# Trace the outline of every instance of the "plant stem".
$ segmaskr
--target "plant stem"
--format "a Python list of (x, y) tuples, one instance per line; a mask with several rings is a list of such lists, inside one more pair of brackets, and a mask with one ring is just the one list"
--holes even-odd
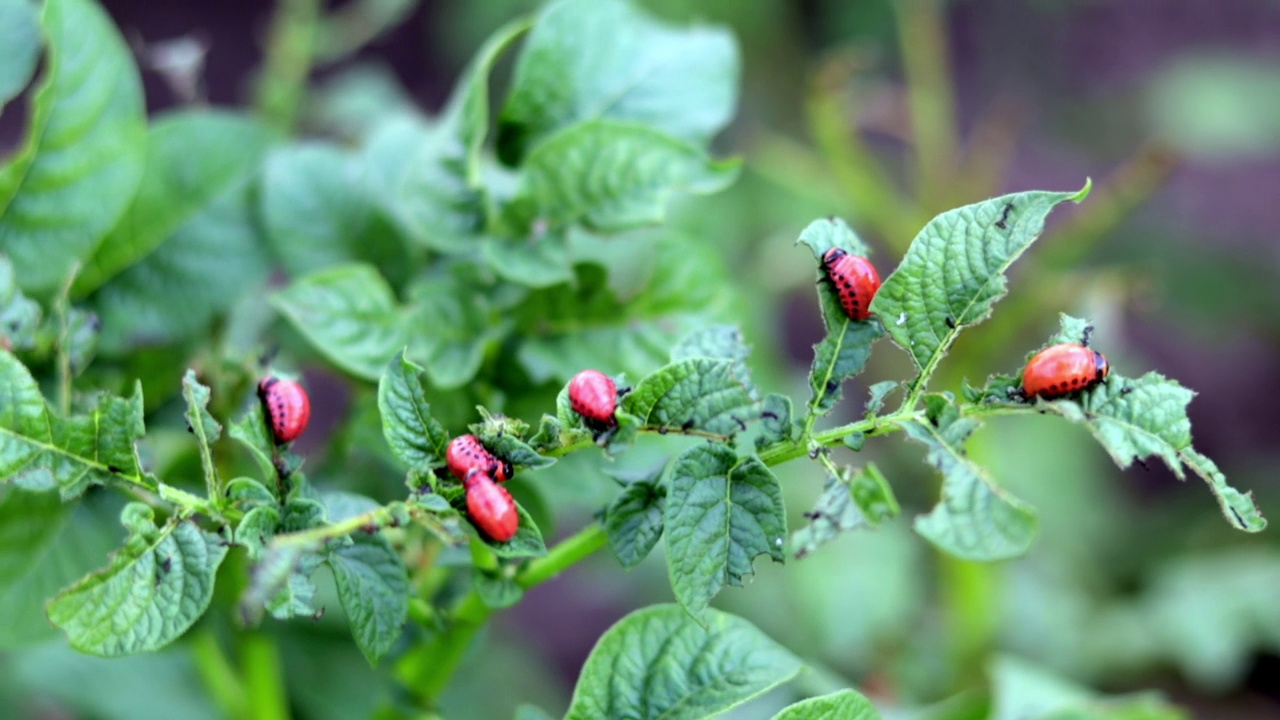
[(319, 0), (277, 0), (269, 34), (265, 60), (256, 90), (256, 107), (263, 119), (281, 135), (287, 135), (292, 131), (302, 102), (314, 55), (319, 15)]
[[(918, 420), (922, 417), (904, 403), (903, 407), (889, 415), (860, 420), (812, 435), (812, 442), (827, 447), (837, 445), (850, 435), (860, 432), (870, 435), (894, 432), (900, 429), (900, 423), (909, 420)], [(808, 454), (809, 450), (803, 439), (796, 441), (785, 441), (765, 447), (757, 455), (766, 466), (776, 466)]]
[[(453, 622), (435, 644), (434, 662), (427, 667), (423, 675), (415, 680), (414, 687), (428, 704), (434, 704), (456, 670), (476, 633), (493, 612), (473, 590), (460, 601), (452, 615)], [(522, 589), (529, 589), (545, 582), (607, 545), (607, 536), (601, 524), (595, 522), (551, 548), (547, 555), (529, 562), (514, 579)]]
[(190, 647), (197, 671), (214, 700), (221, 708), (226, 717), (241, 718), (246, 716), (246, 692), (235, 671), (219, 644), (216, 635), (206, 626), (192, 633)]
[(948, 46), (939, 0), (898, 0), (897, 4), (900, 47), (906, 81), (912, 133), (915, 141), (916, 173), (920, 203), (929, 215), (939, 209), (944, 199), (949, 178), (953, 173), (956, 156), (956, 128), (947, 54)]
[(270, 637), (260, 632), (247, 632), (242, 636), (241, 645), (242, 674), (246, 682), (248, 712), (247, 716), (256, 720), (286, 720), (290, 717), (280, 665), (278, 648)]

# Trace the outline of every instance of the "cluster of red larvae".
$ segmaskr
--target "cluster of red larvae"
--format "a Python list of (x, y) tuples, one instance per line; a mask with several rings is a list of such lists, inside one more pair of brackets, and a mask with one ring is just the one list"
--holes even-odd
[[(516, 505), (509, 492), (499, 484), (507, 481), (515, 474), (511, 462), (496, 457), (475, 435), (467, 434), (453, 439), (446, 449), (446, 464), (453, 475), (464, 483), (468, 512), (476, 526), (487, 536), (498, 542), (507, 542), (517, 533), (519, 521)], [(305, 389), (297, 382), (268, 376), (258, 384), (258, 394), (275, 442), (281, 446), (297, 439), (306, 428), (310, 417), (310, 401)], [(569, 387), (571, 406), (593, 430), (606, 431), (616, 425), (614, 414), (617, 406), (617, 392), (614, 381), (596, 370), (585, 370), (573, 377)]]
[[(1031, 359), (1024, 370), (1021, 392), (1025, 399), (1040, 397), (1047, 399), (1062, 397), (1088, 389), (1104, 380), (1110, 372), (1106, 357), (1082, 344), (1063, 343), (1044, 349)], [(851, 320), (864, 321), (870, 318), (870, 305), (882, 282), (874, 266), (865, 258), (853, 255), (839, 248), (832, 247), (823, 254), (822, 263), (827, 279), (836, 291), (843, 311)]]

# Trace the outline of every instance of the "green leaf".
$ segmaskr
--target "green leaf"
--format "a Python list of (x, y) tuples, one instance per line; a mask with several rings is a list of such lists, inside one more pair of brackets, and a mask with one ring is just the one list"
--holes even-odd
[(248, 626), (256, 625), (261, 619), (264, 608), (268, 610), (278, 619), (287, 619), (296, 615), (312, 615), (315, 611), (309, 606), (316, 590), (309, 578), (322, 561), (323, 557), (298, 545), (285, 545), (274, 543), (267, 546), (259, 561), (251, 569), (248, 583), (238, 605), (241, 621)]
[(549, 4), (541, 14), (517, 61), (511, 93), (501, 115), (499, 130), (499, 153), (512, 164), (558, 129), (603, 117), (631, 121), (700, 146), (727, 124), (735, 110), (739, 69), (738, 52), (732, 35), (724, 28), (704, 26), (678, 28), (659, 22), (630, 3), (617, 0), (569, 0)]
[(593, 120), (572, 127), (551, 137), (528, 156), (518, 196), (532, 201), (540, 216), (557, 225), (576, 223), (607, 234), (645, 225), (659, 224), (665, 219), (667, 206), (676, 193), (709, 194), (724, 189), (736, 179), (740, 165), (738, 160), (712, 161), (698, 148), (651, 128), (610, 120)]
[(47, 406), (38, 386), (25, 367), (10, 353), (0, 351), (0, 481), (11, 481), (27, 487), (57, 487), (65, 500), (76, 497), (91, 485), (124, 482), (154, 488), (154, 480), (142, 471), (134, 443), (144, 435), (142, 394), (139, 385), (128, 400), (104, 393), (89, 414), (63, 418)]
[(1034, 191), (1011, 194), (948, 211), (932, 219), (916, 237), (898, 268), (886, 279), (874, 298), (870, 310), (880, 317), (891, 338), (911, 356), (926, 382), (962, 328), (986, 320), (995, 302), (1005, 295), (1007, 282), (1004, 273), (1039, 236), (1049, 213), (1063, 201), (1082, 202), (1090, 192), (1090, 182), (1077, 192)]
[(772, 444), (791, 440), (796, 435), (796, 428), (791, 418), (793, 409), (790, 397), (780, 394), (772, 393), (765, 396), (760, 412), (762, 433), (755, 440), (756, 449), (761, 449)]
[(991, 720), (1187, 720), (1190, 716), (1151, 693), (1130, 696), (1105, 698), (1081, 686), (1013, 657), (1003, 657), (996, 660), (991, 670), (993, 690)]
[[(600, 264), (576, 264), (574, 281), (530, 292), (513, 311), (515, 329), (524, 336), (515, 356), (535, 383), (551, 381), (565, 383), (582, 368), (593, 367), (610, 374), (624, 373), (633, 378), (642, 377), (668, 362), (671, 347), (691, 331), (705, 326), (709, 317), (727, 312), (727, 275), (721, 255), (694, 239), (665, 235), (628, 237), (625, 243), (607, 243), (584, 233), (575, 234), (575, 250), (595, 247), (602, 256)], [(615, 288), (610, 282), (626, 283)]]
[(505, 322), (491, 316), (490, 304), (486, 294), (474, 291), (474, 285), (459, 272), (443, 277), (435, 276), (417, 283), (410, 289), (405, 321), (411, 354), (421, 359), (433, 386), (442, 389), (460, 388), (473, 379), (479, 370), (487, 349), (505, 333)]
[[(256, 479), (249, 477), (238, 477), (228, 481), (224, 492), (228, 505), (236, 509), (247, 510), (260, 506), (267, 506), (276, 507), (278, 504), (272, 491)], [(235, 437), (235, 427), (233, 423), (231, 435)]]
[(589, 655), (577, 682), (566, 720), (595, 720), (599, 718), (634, 718), (638, 720), (694, 720), (716, 716), (792, 679), (802, 668), (801, 661), (744, 619), (719, 611), (707, 610), (703, 626), (674, 605), (658, 605), (632, 612), (606, 631)]
[[(480, 539), (498, 558), (517, 559), (539, 557), (546, 555), (547, 551), (540, 530), (530, 514), (517, 501), (516, 505), (519, 518), (517, 533), (507, 542), (497, 542), (479, 532), (468, 522), (465, 526), (471, 535)], [(459, 500), (462, 509), (465, 509), (465, 497), (460, 495)]]
[(410, 590), (407, 572), (399, 556), (383, 536), (352, 536), (352, 544), (338, 547), (329, 554), (327, 561), (333, 571), (339, 596), (350, 622), (357, 644), (370, 663), (374, 664), (391, 649), (399, 637), (407, 616)]
[(145, 168), (136, 194), (120, 221), (98, 247), (76, 278), (72, 292), (80, 297), (87, 294), (152, 252), (221, 198), (242, 191), (251, 178), (255, 176), (270, 139), (268, 130), (248, 115), (214, 110), (185, 110), (168, 114), (154, 121), (147, 135)]
[(290, 276), (297, 277), (351, 262), (366, 262), (391, 270), (406, 267), (407, 255), (398, 238), (378, 212), (362, 160), (331, 145), (309, 143), (284, 147), (273, 152), (265, 163), (261, 205), (266, 234), (272, 249)]
[(241, 184), (214, 199), (175, 231), (156, 249), (102, 286), (91, 298), (104, 324), (100, 344), (104, 355), (123, 355), (131, 346), (175, 343), (204, 337), (214, 320), (251, 292), (261, 287), (270, 273), (271, 259), (262, 239), (251, 184)]
[(280, 512), (272, 505), (261, 505), (252, 508), (245, 514), (234, 530), (233, 539), (236, 544), (245, 548), (250, 559), (256, 562), (261, 560), (265, 554), (266, 546), (270, 539), (275, 536), (280, 526)]
[(96, 351), (101, 327), (101, 323), (96, 314), (79, 308), (67, 308), (66, 313), (66, 323), (58, 339), (60, 352), (65, 353), (67, 357), (68, 368), (73, 376), (77, 376), (88, 366)]
[(49, 639), (57, 633), (45, 617), (44, 602), (61, 589), (94, 569), (109, 552), (119, 545), (119, 527), (100, 502), (63, 503), (55, 494), (22, 491), (16, 488), (0, 488), (0, 616), (6, 620), (0, 624), (0, 648), (11, 649)]
[(784, 562), (783, 541), (786, 525), (781, 489), (772, 472), (755, 457), (740, 459), (725, 445), (708, 443), (689, 448), (674, 461), (670, 473), (670, 488), (665, 510), (668, 567), (671, 584), (681, 605), (694, 617), (702, 617), (709, 602), (726, 584), (740, 586), (744, 578), (753, 573), (752, 562), (758, 555), (767, 554), (776, 562)]
[[(526, 19), (503, 26), (489, 38), (465, 70), (440, 118), (430, 127), (404, 125), (391, 131), (398, 135), (371, 141), (383, 145), (376, 151), (394, 179), (388, 208), (414, 239), (432, 248), (445, 252), (463, 252), (476, 244), (486, 216), (486, 200), (481, 174), (481, 153), (489, 124), (488, 95), (488, 76), (495, 60), (530, 27)], [(406, 143), (395, 149), (392, 144), (397, 136)], [(405, 159), (398, 161), (387, 156), (396, 151)]]
[(277, 590), (265, 603), (266, 610), (277, 620), (285, 620), (295, 617), (316, 617), (318, 612), (313, 605), (317, 589), (310, 578), (324, 560), (324, 555), (315, 552), (301, 551)]
[(0, 254), (0, 349), (29, 349), (34, 348), (42, 314), (42, 308), (36, 302), (26, 297), (18, 288), (12, 263), (4, 256)]
[(751, 350), (743, 341), (741, 330), (735, 325), (715, 324), (695, 331), (685, 336), (671, 350), (670, 358), (673, 363), (683, 360), (697, 358), (707, 358), (733, 361), (735, 374), (750, 386), (750, 373), (747, 361)]
[[(838, 403), (842, 396), (843, 382), (861, 372), (870, 354), (873, 343), (885, 333), (881, 325), (877, 320), (853, 321), (843, 311), (837, 293), (829, 282), (821, 281), (818, 286), (819, 301), (826, 333), (822, 341), (814, 346), (815, 356), (809, 379), (813, 394), (809, 407), (809, 417), (825, 415)], [(819, 262), (830, 248), (839, 248), (852, 255), (866, 257), (868, 253), (866, 246), (842, 219), (829, 218), (812, 222), (801, 234), (797, 242), (807, 245)], [(819, 278), (825, 277), (824, 270), (819, 266)]]
[(175, 640), (205, 612), (212, 598), (215, 574), (226, 553), (226, 547), (218, 536), (204, 532), (192, 522), (173, 519), (158, 529), (152, 509), (140, 503), (130, 503), (122, 513), (121, 520), (130, 534), (124, 547), (112, 556), (109, 567), (87, 576), (58, 594), (48, 605), (49, 619), (67, 634), (70, 645), (80, 651), (101, 656), (117, 656), (157, 650)]
[(526, 704), (522, 704), (516, 709), (515, 720), (555, 720), (552, 716), (546, 712), (534, 706)]
[(388, 365), (379, 382), (378, 393), (378, 406), (381, 416), (384, 436), (393, 453), (411, 468), (427, 471), (444, 465), (449, 436), (440, 424), (430, 415), (430, 406), (426, 401), (426, 386), (422, 377), (422, 368), (406, 359), (401, 351)]
[(874, 415), (879, 413), (883, 406), (884, 401), (887, 396), (902, 384), (897, 381), (884, 381), (873, 384), (869, 388), (869, 398), (865, 408), (868, 413)]
[(624, 568), (632, 568), (645, 559), (662, 536), (667, 495), (667, 488), (661, 483), (662, 466), (656, 472), (628, 483), (608, 507), (603, 524), (611, 550)]
[(378, 380), (392, 357), (408, 344), (409, 338), (398, 310), (393, 292), (383, 277), (373, 267), (362, 264), (350, 264), (319, 272), (296, 281), (271, 297), (271, 302), (318, 351), (339, 367), (363, 379)]
[(40, 28), (35, 6), (26, 0), (0, 0), (0, 110), (26, 87), (35, 71), (41, 48)]
[(805, 700), (787, 707), (774, 716), (773, 720), (880, 720), (880, 716), (870, 701), (860, 694), (852, 690), (843, 690), (830, 694)]
[(622, 410), (640, 419), (644, 426), (686, 432), (696, 431), (723, 438), (727, 438), (746, 428), (747, 422), (759, 418), (760, 410), (756, 389), (739, 375), (739, 369), (736, 361), (694, 358), (675, 362), (642, 379), (619, 403)]
[(543, 456), (514, 434), (505, 432), (495, 432), (482, 426), (473, 426), (473, 430), (486, 448), (497, 457), (505, 460), (518, 468), (523, 467), (538, 469), (549, 467), (557, 462), (555, 458)]
[(931, 512), (917, 518), (914, 525), (917, 532), (942, 550), (962, 559), (981, 561), (994, 561), (1019, 556), (1029, 548), (1036, 532), (1037, 520), (1034, 510), (996, 485), (983, 469), (965, 455), (964, 443), (980, 424), (976, 420), (961, 417), (958, 408), (943, 395), (928, 395), (925, 399), (927, 418), (926, 422), (906, 421), (901, 425), (910, 438), (928, 447), (926, 460), (943, 474), (942, 498)]
[(186, 414), (187, 425), (197, 441), (207, 488), (209, 488), (211, 498), (215, 498), (219, 485), (217, 468), (214, 463), (209, 446), (221, 437), (222, 426), (209, 414), (207, 408), (210, 397), (210, 388), (199, 383), (194, 370), (188, 369), (182, 381), (182, 394), (187, 405)]
[(812, 522), (793, 534), (790, 545), (797, 559), (803, 558), (820, 546), (837, 538), (840, 534), (863, 528), (875, 528), (882, 522), (899, 514), (900, 508), (886, 480), (873, 463), (861, 469), (846, 468), (837, 476), (829, 476), (823, 492), (812, 510), (804, 514)]
[[(273, 458), (278, 451), (268, 429), (261, 403), (255, 398), (241, 419), (230, 424), (228, 435), (246, 448), (258, 466), (263, 478), (271, 479), (277, 477), (277, 469)], [(229, 483), (227, 490), (228, 499), (234, 502), (235, 498), (231, 496), (232, 485)]]
[(0, 250), (10, 256), (25, 290), (48, 290), (65, 280), (73, 263), (89, 255), (122, 214), (138, 186), (143, 171), (146, 127), (141, 82), (128, 47), (102, 7), (89, 0), (46, 0), (41, 22), (48, 45), (43, 79), (34, 96), (27, 125), (27, 135), (20, 149), (0, 170)]
[(509, 574), (500, 569), (495, 572), (485, 571), (475, 568), (472, 573), (472, 586), (483, 603), (489, 608), (500, 609), (513, 606), (522, 599), (524, 591)]
[(1260, 532), (1268, 525), (1252, 498), (1252, 493), (1243, 493), (1230, 486), (1214, 462), (1192, 448), (1191, 427), (1185, 410), (1196, 393), (1157, 373), (1150, 372), (1137, 379), (1128, 379), (1113, 373), (1104, 383), (1085, 393), (1078, 404), (1070, 399), (1039, 404), (1075, 422), (1084, 424), (1122, 469), (1151, 456), (1158, 456), (1180, 479), (1184, 478), (1183, 466), (1205, 479), (1217, 499), (1225, 517), (1235, 528), (1248, 532)]
[(541, 288), (572, 281), (573, 272), (567, 231), (558, 229), (541, 231), (536, 227), (524, 238), (511, 239), (492, 237), (485, 238), (482, 247), (482, 254), (489, 268), (499, 277), (522, 286)]

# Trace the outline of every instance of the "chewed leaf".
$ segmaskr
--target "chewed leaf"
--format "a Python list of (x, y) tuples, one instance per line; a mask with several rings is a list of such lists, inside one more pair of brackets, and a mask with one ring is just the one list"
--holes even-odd
[(623, 618), (601, 637), (588, 658), (578, 680), (566, 720), (596, 720), (600, 718), (634, 718), (638, 720), (697, 720), (714, 717), (793, 678), (803, 666), (799, 659), (747, 621), (721, 611), (707, 610), (702, 625), (674, 605), (659, 605), (638, 610)]
[(1102, 384), (1083, 394), (1078, 400), (1061, 400), (1039, 403), (1041, 407), (1087, 427), (1120, 467), (1128, 467), (1134, 462), (1153, 456), (1159, 457), (1180, 479), (1184, 476), (1184, 466), (1202, 477), (1215, 495), (1228, 522), (1241, 531), (1258, 532), (1268, 525), (1249, 493), (1243, 493), (1230, 486), (1216, 464), (1193, 448), (1190, 423), (1185, 410), (1196, 393), (1157, 373), (1152, 372), (1134, 380), (1114, 373)]
[(771, 444), (791, 440), (797, 432), (796, 427), (792, 420), (792, 402), (789, 396), (775, 393), (771, 393), (764, 398), (761, 408), (761, 435), (755, 440), (757, 449), (761, 449)]
[(694, 431), (726, 438), (746, 429), (747, 423), (760, 417), (755, 388), (740, 377), (736, 361), (701, 358), (692, 358), (671, 363), (641, 380), (632, 391), (621, 399), (620, 408), (639, 419), (645, 426), (674, 431), (690, 432)]
[(732, 449), (722, 444), (704, 444), (687, 449), (673, 463), (664, 520), (666, 531), (669, 575), (678, 600), (692, 616), (700, 617), (710, 601), (725, 585), (741, 586), (745, 578), (753, 573), (754, 557), (767, 553), (775, 562), (784, 562), (783, 546), (786, 524), (781, 489), (775, 476), (757, 457), (739, 459)]
[[(874, 319), (863, 321), (852, 321), (842, 309), (836, 292), (826, 281), (819, 281), (818, 295), (826, 332), (824, 339), (814, 346), (815, 356), (810, 375), (810, 384), (813, 394), (809, 408), (810, 415), (825, 415), (840, 401), (844, 381), (861, 372), (870, 354), (872, 344), (885, 333), (881, 324)], [(865, 257), (868, 253), (865, 245), (842, 219), (831, 218), (812, 222), (801, 234), (797, 242), (808, 245), (818, 262), (830, 248), (838, 248), (854, 255)], [(825, 277), (823, 270), (819, 268), (819, 278)]]
[(129, 399), (103, 394), (90, 414), (62, 418), (47, 405), (39, 387), (26, 368), (11, 353), (0, 351), (0, 481), (17, 483), (29, 488), (58, 488), (64, 499), (74, 498), (92, 485), (124, 482), (154, 488), (155, 480), (142, 471), (135, 444), (144, 434), (142, 397), (140, 384)]
[(1006, 294), (1005, 272), (1042, 232), (1047, 215), (1058, 205), (1067, 201), (1080, 202), (1089, 194), (1090, 183), (1077, 192), (1020, 192), (948, 211), (931, 220), (914, 240), (898, 268), (885, 281), (872, 303), (871, 310), (880, 317), (893, 340), (910, 354), (923, 376), (927, 377), (963, 327), (976, 324), (987, 318), (995, 302)]
[(964, 559), (982, 561), (991, 561), (1016, 557), (1026, 552), (1033, 540), (1037, 525), (1036, 515), (1031, 508), (996, 485), (981, 467), (973, 463), (965, 454), (964, 443), (978, 426), (977, 420), (961, 417), (955, 405), (942, 395), (926, 396), (928, 418), (925, 422), (907, 421), (902, 426), (909, 437), (929, 447), (926, 460), (943, 473), (942, 499), (931, 512), (916, 519), (915, 530), (944, 551)]
[(883, 520), (896, 516), (900, 511), (898, 503), (884, 477), (872, 463), (855, 472), (852, 468), (845, 468), (838, 477), (829, 477), (825, 488), (812, 511), (805, 513), (811, 524), (793, 533), (790, 547), (798, 560), (843, 533), (866, 527), (874, 528)]
[(197, 442), (207, 488), (215, 490), (219, 487), (217, 478), (218, 472), (212, 457), (210, 446), (221, 437), (222, 427), (210, 414), (207, 409), (211, 392), (209, 388), (198, 381), (194, 370), (189, 369), (184, 376), (182, 384), (182, 393), (187, 405), (186, 416), (187, 425)]
[(62, 591), (48, 605), (49, 620), (66, 632), (71, 645), (80, 651), (103, 656), (118, 656), (156, 650), (175, 640), (205, 612), (213, 595), (214, 576), (227, 550), (221, 538), (203, 531), (193, 523), (174, 518), (162, 528), (154, 526), (152, 509), (140, 503), (131, 503), (122, 512), (122, 521), (131, 533), (124, 547), (112, 557), (110, 565)]

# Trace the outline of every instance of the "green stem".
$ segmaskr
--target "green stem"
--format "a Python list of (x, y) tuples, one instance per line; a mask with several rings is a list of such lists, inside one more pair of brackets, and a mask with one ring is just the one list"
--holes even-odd
[(221, 511), (209, 500), (172, 486), (161, 483), (154, 490), (161, 499), (178, 506), (180, 515), (185, 516), (201, 513), (212, 519), (226, 521)]
[(287, 135), (292, 131), (301, 105), (314, 56), (319, 16), (319, 0), (277, 0), (269, 35), (264, 64), (256, 91), (256, 107), (262, 118), (281, 135)]
[(898, 0), (899, 37), (907, 89), (911, 127), (916, 149), (916, 172), (920, 205), (930, 213), (940, 209), (940, 204), (945, 198), (948, 181), (953, 172), (956, 156), (956, 127), (947, 56), (948, 48), (942, 11), (937, 0)]
[(287, 720), (290, 716), (284, 685), (278, 649), (273, 640), (261, 632), (249, 632), (242, 635), (241, 646), (242, 675), (246, 682), (248, 712), (246, 717), (256, 720)]
[(219, 644), (216, 635), (207, 627), (202, 627), (191, 634), (190, 647), (197, 671), (213, 699), (220, 707), (226, 717), (241, 718), (246, 716), (246, 692), (235, 671)]
[[(453, 622), (435, 644), (434, 660), (414, 683), (417, 693), (429, 704), (434, 704), (455, 672), (474, 636), (494, 611), (484, 604), (474, 589), (459, 602), (452, 615)], [(528, 563), (514, 579), (522, 589), (529, 589), (548, 581), (607, 545), (607, 535), (600, 523), (593, 523), (581, 531), (557, 544), (544, 556)]]

